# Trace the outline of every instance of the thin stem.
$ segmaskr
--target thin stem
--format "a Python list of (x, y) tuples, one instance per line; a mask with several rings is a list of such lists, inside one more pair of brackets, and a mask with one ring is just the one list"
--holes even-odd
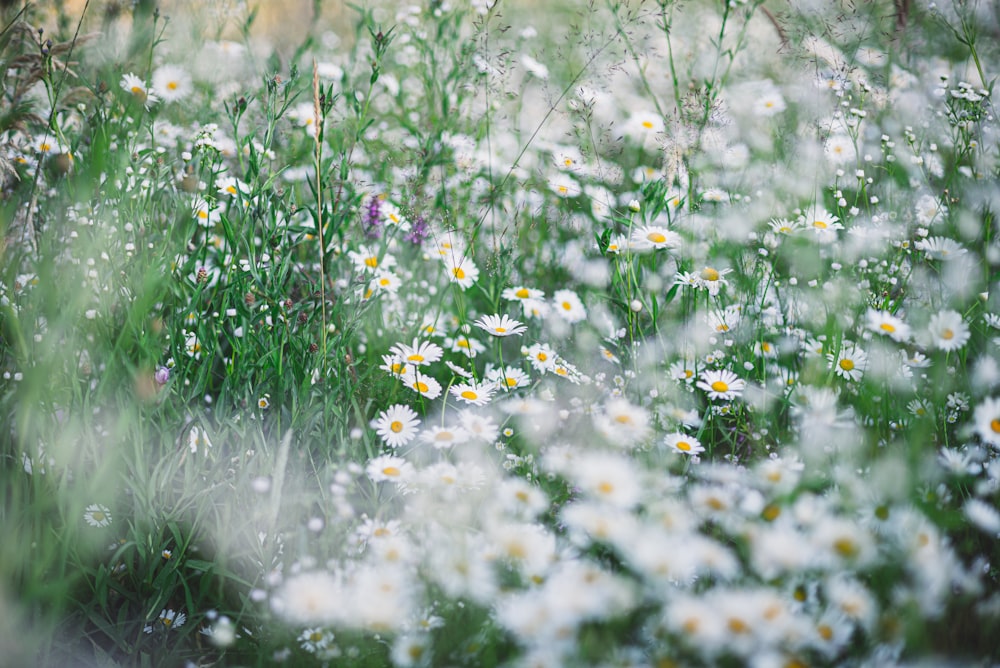
[(319, 268), (320, 280), (321, 315), (321, 352), (324, 368), (327, 361), (327, 321), (325, 287), (326, 283), (325, 270), (326, 246), (324, 236), (323, 207), (322, 196), (322, 130), (323, 120), (320, 101), (318, 66), (314, 58), (312, 80), (314, 123), (314, 166), (316, 177), (316, 198), (317, 202), (316, 219), (320, 249), (320, 264)]

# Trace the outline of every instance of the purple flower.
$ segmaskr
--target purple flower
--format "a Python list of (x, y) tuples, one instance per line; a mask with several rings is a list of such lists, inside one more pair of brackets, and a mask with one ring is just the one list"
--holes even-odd
[(412, 223), (410, 231), (405, 235), (404, 239), (409, 242), (419, 247), (430, 232), (429, 227), (426, 221), (421, 215), (417, 215), (416, 220)]
[(160, 385), (164, 385), (168, 382), (170, 375), (170, 368), (163, 366), (159, 366), (154, 375), (154, 379), (156, 383)]
[(381, 215), (381, 202), (380, 198), (376, 196), (371, 196), (363, 213), (362, 224), (365, 237), (372, 240), (381, 238), (383, 222)]

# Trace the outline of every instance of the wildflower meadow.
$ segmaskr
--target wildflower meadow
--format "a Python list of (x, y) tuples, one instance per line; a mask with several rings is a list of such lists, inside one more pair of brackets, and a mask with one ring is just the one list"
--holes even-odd
[(993, 94), (1000, 67), (1000, 6), (992, 0), (369, 0), (302, 3), (286, 27), (273, 2), (0, 2), (0, 666), (379, 666), (641, 667), (1000, 666), (1000, 137)]

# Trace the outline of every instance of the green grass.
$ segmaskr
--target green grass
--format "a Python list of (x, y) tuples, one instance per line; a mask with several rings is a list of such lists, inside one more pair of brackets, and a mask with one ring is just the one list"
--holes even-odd
[[(4, 9), (0, 35), (0, 651), (13, 665), (856, 665), (998, 659), (997, 114), (991, 98), (1000, 26), (988, 3), (797, 7), (755, 1), (562, 3), (558, 8), (430, 2), (415, 8), (384, 2), (351, 8), (348, 21), (325, 34), (317, 23), (296, 49), (269, 50), (254, 38), (254, 12), (167, 17), (142, 4), (128, 22), (89, 7), (81, 18), (56, 7)], [(489, 333), (481, 318), (495, 314), (515, 318), (525, 331)], [(52, 8), (55, 28), (35, 29)]]

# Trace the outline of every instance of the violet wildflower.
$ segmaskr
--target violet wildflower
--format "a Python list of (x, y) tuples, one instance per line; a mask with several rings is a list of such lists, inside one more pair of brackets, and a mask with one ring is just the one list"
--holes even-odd
[(381, 199), (376, 196), (372, 196), (369, 200), (363, 214), (362, 223), (365, 237), (372, 240), (381, 238), (383, 223), (381, 213)]
[(170, 377), (170, 371), (168, 367), (164, 366), (159, 366), (154, 375), (155, 382), (160, 385), (165, 385), (168, 381)]
[(426, 221), (422, 216), (418, 214), (414, 222), (412, 223), (410, 231), (405, 235), (404, 239), (413, 245), (420, 246), (424, 240), (429, 236), (429, 227)]

